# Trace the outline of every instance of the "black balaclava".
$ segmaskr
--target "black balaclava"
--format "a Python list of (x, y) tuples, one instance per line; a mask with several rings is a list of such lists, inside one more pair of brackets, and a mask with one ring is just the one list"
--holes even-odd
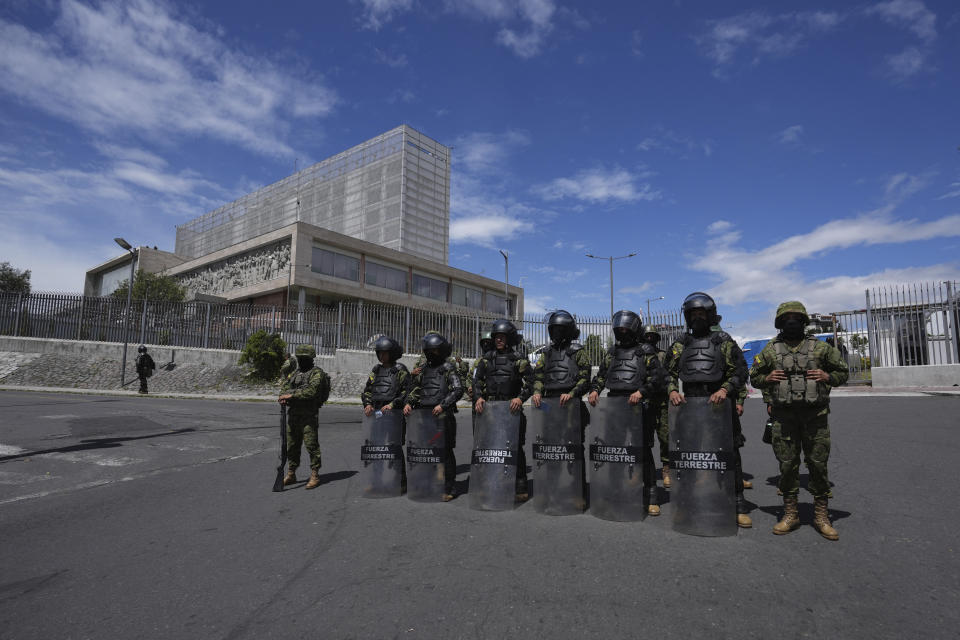
[(637, 335), (633, 332), (628, 330), (624, 330), (617, 328), (619, 329), (614, 329), (614, 333), (616, 341), (620, 346), (628, 348), (637, 344)]
[(314, 359), (308, 356), (298, 356), (296, 357), (298, 364), (299, 370), (302, 372), (309, 371), (312, 367), (313, 369)]
[(440, 365), (443, 362), (444, 358), (441, 350), (432, 348), (423, 351), (428, 363), (432, 366)]
[(691, 333), (697, 337), (702, 337), (708, 335), (710, 332), (710, 321), (706, 318), (691, 318), (690, 323)]
[(782, 330), (783, 337), (788, 340), (798, 340), (804, 337), (805, 325), (803, 319), (799, 318), (793, 318), (789, 317), (784, 320)]

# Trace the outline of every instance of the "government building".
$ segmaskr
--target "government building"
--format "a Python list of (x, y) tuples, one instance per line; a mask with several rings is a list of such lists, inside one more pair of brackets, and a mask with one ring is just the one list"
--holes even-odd
[(137, 261), (137, 269), (176, 277), (187, 289), (189, 299), (265, 305), (327, 306), (342, 301), (361, 301), (423, 309), (489, 313), (523, 317), (523, 289), (511, 286), (506, 290), (502, 282), (448, 266), (450, 211), (450, 149), (404, 124), (177, 227), (174, 252), (143, 246), (114, 258), (87, 271), (83, 293), (92, 296), (107, 296), (129, 277), (131, 258)]

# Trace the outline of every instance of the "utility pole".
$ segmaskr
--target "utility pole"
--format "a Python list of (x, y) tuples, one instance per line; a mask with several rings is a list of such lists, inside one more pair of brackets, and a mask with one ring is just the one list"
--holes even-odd
[(613, 267), (613, 261), (616, 260), (629, 258), (638, 254), (635, 252), (627, 255), (616, 257), (612, 256), (604, 257), (597, 256), (590, 254), (584, 254), (589, 258), (609, 260), (610, 280), (610, 317), (612, 318), (614, 311), (614, 306)]
[(505, 280), (504, 313), (506, 318), (510, 318), (509, 307), (509, 299), (508, 284), (509, 280), (508, 259), (508, 253), (503, 250), (499, 250), (505, 261)]

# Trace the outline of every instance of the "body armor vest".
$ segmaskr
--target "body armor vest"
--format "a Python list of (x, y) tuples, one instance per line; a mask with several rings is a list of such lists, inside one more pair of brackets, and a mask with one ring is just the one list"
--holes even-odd
[(447, 362), (444, 362), (437, 366), (427, 365), (423, 368), (421, 375), (421, 394), (420, 403), (422, 406), (429, 407), (439, 405), (448, 393), (447, 376), (447, 372), (453, 370), (454, 366)]
[(638, 346), (624, 348), (615, 346), (611, 351), (612, 359), (606, 373), (606, 387), (612, 391), (637, 391), (644, 383), (646, 376), (646, 366), (642, 349)]
[(486, 383), (488, 399), (493, 400), (508, 400), (520, 396), (521, 386), (521, 380), (516, 367), (517, 354), (513, 352), (493, 352), (488, 354), (489, 364), (486, 374)]
[(398, 374), (401, 365), (395, 365), (392, 367), (387, 367), (378, 364), (376, 367), (374, 380), (371, 386), (371, 396), (372, 400), (378, 403), (385, 403), (392, 402), (399, 394), (399, 383)]
[(575, 355), (579, 349), (569, 346), (561, 350), (551, 346), (545, 354), (544, 373), (544, 390), (549, 391), (558, 391), (564, 393), (569, 392), (576, 385), (579, 375), (579, 368), (575, 359)]
[(701, 338), (696, 338), (689, 334), (684, 342), (684, 348), (680, 356), (679, 369), (679, 379), (685, 383), (709, 383), (722, 381), (724, 374), (724, 357), (719, 343), (714, 340), (714, 334), (710, 334)]
[(774, 368), (783, 370), (787, 376), (786, 380), (778, 382), (771, 396), (771, 404), (781, 407), (795, 405), (820, 406), (826, 405), (829, 400), (829, 386), (824, 383), (806, 379), (806, 371), (821, 368), (813, 352), (817, 342), (816, 338), (806, 336), (800, 344), (797, 351), (791, 350), (789, 346), (779, 338), (771, 343), (776, 356), (776, 363)]

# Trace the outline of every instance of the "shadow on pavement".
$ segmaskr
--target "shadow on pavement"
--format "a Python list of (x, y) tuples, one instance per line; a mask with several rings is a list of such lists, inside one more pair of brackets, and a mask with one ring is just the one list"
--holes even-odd
[(55, 448), (31, 451), (5, 456), (0, 456), (0, 462), (53, 453), (63, 453), (120, 447), (125, 442), (174, 435), (179, 435), (195, 431), (193, 428), (184, 428), (176, 430), (141, 436), (117, 437), (96, 438), (83, 440), (78, 444)]

